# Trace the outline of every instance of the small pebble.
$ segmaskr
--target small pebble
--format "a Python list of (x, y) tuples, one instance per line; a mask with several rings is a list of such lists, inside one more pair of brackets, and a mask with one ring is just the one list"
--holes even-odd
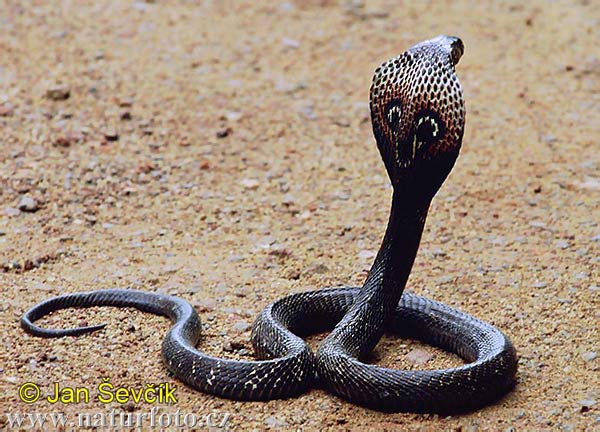
[(239, 332), (243, 332), (249, 329), (251, 326), (252, 325), (245, 321), (237, 321), (237, 322), (233, 324), (232, 329)]
[(283, 79), (279, 79), (275, 84), (274, 90), (279, 93), (291, 94), (306, 88), (306, 84), (302, 82), (293, 82), (287, 81)]
[(51, 100), (56, 101), (65, 100), (70, 97), (70, 91), (69, 87), (62, 85), (57, 85), (50, 88), (46, 91), (46, 97)]
[(57, 137), (53, 144), (59, 147), (65, 147), (65, 148), (69, 147), (73, 144), (83, 140), (84, 138), (83, 134), (79, 133), (74, 133), (71, 132), (64, 134)]
[(0, 117), (7, 117), (12, 116), (14, 111), (14, 107), (10, 104), (2, 104), (4, 105), (0, 105)]
[(216, 132), (216, 137), (219, 138), (224, 138), (231, 134), (232, 132), (233, 131), (231, 127), (226, 127), (221, 129)]
[(12, 207), (5, 207), (4, 212), (5, 215), (10, 217), (14, 217), (20, 215), (21, 211), (20, 213), (19, 209)]
[(279, 5), (279, 9), (284, 12), (294, 11), (293, 10), (295, 9), (295, 6), (293, 2), (284, 2)]
[(551, 135), (542, 135), (541, 138), (542, 141), (547, 143), (551, 143), (556, 141), (557, 140), (555, 136)]
[(496, 236), (496, 237), (491, 238), (490, 237), (489, 242), (494, 245), (503, 246), (507, 243), (504, 237), (500, 236)]
[(596, 403), (596, 399), (583, 399), (579, 401), (580, 408), (580, 412), (586, 412), (590, 410)]
[(132, 4), (132, 6), (133, 8), (139, 11), (145, 11), (151, 6), (150, 3), (152, 2), (138, 1), (137, 1)]
[(215, 310), (216, 304), (215, 300), (210, 298), (206, 298), (204, 299), (198, 300), (194, 305), (199, 312), (210, 312)]
[(284, 37), (282, 40), (282, 44), (286, 47), (292, 48), (295, 49), (300, 47), (300, 43), (298, 40)]
[(313, 106), (310, 104), (306, 104), (297, 108), (297, 112), (302, 115), (302, 116), (308, 120), (314, 120), (318, 119), (318, 117), (314, 110)]
[(282, 246), (283, 245), (276, 246), (278, 245), (274, 245), (274, 247), (269, 251), (269, 255), (275, 256), (281, 258), (286, 258), (292, 255), (292, 252), (288, 249)]
[(259, 187), (260, 183), (258, 180), (254, 179), (242, 179), (240, 183), (246, 189), (251, 190), (255, 190)]
[(109, 129), (103, 132), (104, 138), (108, 141), (116, 141), (119, 139), (119, 135), (117, 131), (113, 129)]
[(294, 204), (296, 200), (296, 199), (293, 195), (289, 194), (284, 195), (284, 196), (282, 200), (282, 204), (288, 206), (290, 206)]
[(309, 274), (315, 273), (318, 274), (323, 274), (328, 273), (329, 269), (325, 264), (314, 262), (316, 263), (312, 263), (306, 270), (306, 273)]
[(223, 350), (227, 352), (230, 352), (239, 351), (246, 348), (245, 347), (244, 343), (237, 341), (228, 341), (223, 344)]
[(449, 275), (445, 276), (442, 276), (437, 278), (437, 281), (439, 285), (443, 285), (454, 281), (455, 280), (455, 276)]
[(297, 269), (291, 269), (286, 273), (285, 277), (288, 279), (294, 280), (298, 280), (300, 278), (301, 274), (299, 270)]
[(237, 111), (231, 111), (225, 114), (225, 118), (229, 121), (235, 121), (239, 120), (242, 116), (242, 113)]
[(242, 255), (234, 254), (230, 254), (227, 259), (230, 262), (235, 263), (240, 262), (244, 260), (244, 258)]
[(597, 352), (591, 351), (592, 352), (587, 352), (582, 354), (581, 356), (584, 361), (589, 362), (595, 360), (597, 357)]
[(121, 98), (118, 103), (119, 107), (124, 108), (130, 108), (133, 106), (134, 100), (131, 98)]
[(368, 259), (373, 258), (376, 256), (376, 252), (369, 250), (362, 250), (358, 253), (358, 257), (361, 259)]
[(278, 417), (271, 416), (265, 419), (265, 424), (268, 426), (278, 428), (282, 427), (287, 426), (287, 422), (286, 422), (282, 419), (278, 418)]
[(529, 222), (529, 225), (533, 227), (540, 228), (545, 228), (547, 227), (546, 223), (545, 223), (541, 221), (533, 221)]
[(423, 365), (434, 357), (434, 355), (424, 350), (420, 349), (414, 349), (407, 354), (406, 353), (405, 359), (409, 362), (418, 365)]
[(600, 190), (600, 180), (595, 178), (589, 177), (582, 182), (577, 181), (573, 183), (575, 184), (574, 185), (582, 189)]
[(27, 196), (23, 196), (20, 200), (17, 207), (23, 212), (28, 212), (32, 213), (38, 211), (39, 209), (39, 205), (37, 201), (31, 197)]

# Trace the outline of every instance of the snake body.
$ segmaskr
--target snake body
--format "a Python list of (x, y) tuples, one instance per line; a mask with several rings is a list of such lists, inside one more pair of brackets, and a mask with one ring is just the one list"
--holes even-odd
[[(440, 36), (417, 44), (399, 56), (385, 62), (376, 70), (371, 89), (371, 114), (374, 134), (394, 189), (388, 226), (379, 252), (363, 286), (326, 289), (290, 295), (267, 306), (256, 319), (252, 331), (252, 341), (258, 361), (239, 361), (212, 357), (195, 348), (201, 336), (201, 322), (193, 307), (183, 299), (155, 293), (124, 289), (110, 289), (62, 295), (39, 303), (23, 315), (21, 325), (27, 332), (44, 337), (56, 337), (86, 333), (100, 329), (103, 325), (56, 330), (40, 328), (33, 322), (52, 311), (73, 307), (109, 306), (131, 307), (170, 318), (173, 324), (162, 344), (163, 361), (176, 377), (194, 388), (223, 397), (244, 400), (265, 400), (288, 397), (303, 392), (318, 380), (325, 388), (350, 401), (380, 410), (447, 413), (476, 409), (499, 397), (513, 386), (517, 365), (516, 353), (509, 339), (496, 328), (469, 315), (439, 303), (404, 291), (419, 244), (430, 202), (452, 168), (461, 146), (465, 115), (462, 91), (454, 69), (464, 50), (459, 38)], [(459, 367), (443, 370), (404, 371), (382, 368), (360, 362), (377, 343), (385, 330), (415, 338), (458, 354), (469, 363)], [(314, 354), (300, 336), (333, 329)]]

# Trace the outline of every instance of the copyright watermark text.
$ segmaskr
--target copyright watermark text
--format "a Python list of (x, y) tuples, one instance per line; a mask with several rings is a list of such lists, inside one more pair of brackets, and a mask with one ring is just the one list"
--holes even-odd
[(0, 420), (0, 425), (4, 424), (8, 429), (23, 430), (52, 430), (64, 428), (109, 428), (113, 429), (128, 428), (138, 428), (144, 430), (151, 428), (187, 429), (192, 428), (225, 428), (229, 422), (230, 414), (213, 412), (208, 414), (183, 413), (179, 410), (170, 413), (156, 406), (147, 411), (141, 412), (125, 412), (113, 410), (102, 412), (83, 412), (71, 415), (59, 412), (47, 413), (5, 413)]
[(76, 387), (62, 386), (56, 381), (49, 392), (44, 393), (38, 384), (33, 382), (25, 382), (19, 386), (18, 393), (20, 401), (30, 404), (40, 401), (44, 401), (53, 404), (59, 403), (64, 404), (90, 403), (91, 399), (104, 404), (116, 402), (122, 404), (130, 402), (137, 403), (144, 402), (152, 404), (157, 403), (173, 404), (178, 402), (175, 394), (176, 388), (167, 382), (158, 384), (149, 383), (138, 388), (134, 387), (116, 386), (112, 384), (110, 378), (103, 378), (101, 383), (97, 385), (95, 394), (86, 387)]

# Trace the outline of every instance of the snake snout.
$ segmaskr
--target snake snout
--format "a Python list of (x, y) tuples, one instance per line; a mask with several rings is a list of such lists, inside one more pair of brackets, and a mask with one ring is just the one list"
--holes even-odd
[(457, 37), (452, 37), (453, 41), (451, 44), (451, 58), (454, 65), (458, 64), (458, 62), (462, 56), (464, 52), (464, 45), (461, 39)]
[(441, 35), (434, 38), (416, 45), (415, 44), (415, 48), (424, 44), (433, 44), (437, 45), (443, 49), (448, 55), (453, 65), (456, 66), (458, 63), (464, 52), (464, 45), (462, 41), (459, 37), (453, 36)]

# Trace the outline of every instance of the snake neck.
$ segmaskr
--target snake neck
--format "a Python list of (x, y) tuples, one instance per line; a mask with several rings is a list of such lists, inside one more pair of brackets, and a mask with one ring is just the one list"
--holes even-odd
[(404, 194), (394, 191), (390, 216), (382, 244), (368, 276), (353, 305), (324, 342), (322, 348), (335, 345), (340, 346), (353, 357), (362, 357), (373, 349), (383, 333), (384, 325), (395, 309), (402, 295), (416, 256), (429, 206), (429, 202), (417, 205), (404, 199)]

